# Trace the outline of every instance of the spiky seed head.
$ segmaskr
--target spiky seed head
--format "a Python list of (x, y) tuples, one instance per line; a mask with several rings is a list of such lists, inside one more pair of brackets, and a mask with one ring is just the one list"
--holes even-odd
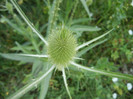
[(75, 37), (73, 36), (71, 31), (68, 29), (64, 27), (62, 27), (62, 28), (54, 30), (49, 36), (48, 43), (47, 52), (49, 56), (49, 60), (53, 63), (51, 64), (55, 64), (57, 69), (60, 70), (62, 70), (62, 68), (67, 66), (68, 65), (71, 60), (72, 62), (74, 55), (75, 57), (76, 51), (76, 47), (77, 45)]

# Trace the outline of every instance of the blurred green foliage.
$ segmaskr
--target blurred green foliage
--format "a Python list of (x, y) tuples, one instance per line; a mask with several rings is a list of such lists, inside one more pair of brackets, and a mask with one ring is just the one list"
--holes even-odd
[[(78, 40), (81, 43), (85, 42), (103, 33), (103, 31), (113, 28), (115, 28), (115, 30), (110, 36), (108, 41), (103, 44), (92, 49), (87, 52), (83, 57), (86, 60), (81, 61), (84, 65), (91, 66), (94, 68), (104, 69), (108, 71), (119, 71), (124, 73), (133, 74), (132, 68), (133, 62), (133, 53), (132, 55), (133, 47), (133, 35), (129, 35), (128, 30), (131, 29), (133, 30), (133, 8), (130, 4), (132, 0), (99, 0), (101, 1), (95, 0), (87, 0), (88, 5), (91, 13), (93, 13), (92, 18), (87, 21), (81, 21), (82, 24), (87, 24), (91, 26), (97, 26), (101, 28), (100, 33), (99, 31), (94, 33), (93, 31), (89, 32), (85, 32), (80, 35)], [(74, 99), (112, 99), (112, 94), (117, 91), (118, 95), (118, 99), (133, 99), (133, 90), (129, 91), (126, 89), (126, 85), (127, 81), (123, 80), (119, 80), (116, 84), (113, 83), (111, 78), (90, 73), (84, 71), (84, 73), (73, 71), (67, 73), (67, 78), (70, 91)], [(21, 19), (14, 10), (10, 2), (6, 3), (4, 0), (0, 0), (0, 5), (3, 5), (7, 7), (7, 11), (0, 11), (0, 52), (5, 53), (11, 53), (21, 49), (13, 46), (18, 46), (22, 43), (24, 51), (28, 53), (31, 51), (41, 53), (37, 48), (33, 50), (33, 46), (36, 48), (38, 46), (42, 47), (43, 43), (38, 44), (39, 41), (36, 35), (30, 35), (32, 32)], [(26, 64), (18, 62), (4, 59), (0, 55), (0, 99), (4, 99), (10, 94), (21, 87), (26, 83), (31, 76), (29, 73), (31, 72), (31, 64)], [(46, 5), (45, 0), (18, 0), (18, 3), (32, 22), (34, 23), (37, 29), (39, 29), (42, 35), (46, 35), (46, 24), (48, 21), (48, 9), (49, 9)], [(50, 81), (50, 86), (47, 94), (46, 99), (66, 99), (68, 98), (66, 90), (62, 82), (63, 82), (62, 77), (60, 72), (57, 72)], [(64, 20), (64, 23), (68, 21), (72, 12), (71, 9), (73, 9), (75, 4), (76, 0), (64, 0), (61, 5), (61, 11), (59, 11), (59, 16), (58, 16), (60, 20)], [(76, 9), (74, 14), (73, 19), (84, 18), (89, 18), (81, 3), (78, 3), (77, 9)], [(34, 90), (25, 95), (22, 99), (36, 99), (39, 94), (38, 90)], [(35, 38), (38, 42), (35, 42), (34, 40)], [(35, 45), (33, 45), (28, 41), (30, 41)]]

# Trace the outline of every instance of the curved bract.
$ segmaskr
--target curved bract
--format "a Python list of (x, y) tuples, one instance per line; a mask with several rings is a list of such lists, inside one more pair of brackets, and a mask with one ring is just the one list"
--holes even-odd
[(49, 58), (52, 63), (52, 64), (56, 64), (57, 69), (62, 70), (62, 67), (66, 67), (69, 63), (74, 57), (76, 53), (76, 47), (77, 45), (75, 37), (73, 36), (71, 31), (68, 29), (64, 27), (63, 27), (60, 29), (55, 30), (52, 32), (53, 33), (49, 35), (49, 39), (48, 42), (49, 44), (47, 48), (47, 52), (49, 56)]

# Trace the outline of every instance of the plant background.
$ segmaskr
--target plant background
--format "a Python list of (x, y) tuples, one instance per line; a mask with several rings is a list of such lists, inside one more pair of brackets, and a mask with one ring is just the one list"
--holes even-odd
[[(128, 30), (131, 29), (133, 30), (133, 6), (130, 6), (131, 0), (93, 0), (93, 3), (90, 5), (88, 4), (90, 10), (93, 14), (92, 19), (87, 22), (88, 25), (93, 26), (97, 26), (101, 28), (101, 30), (97, 32), (84, 32), (78, 40), (81, 44), (86, 41), (90, 40), (96, 37), (100, 34), (102, 34), (106, 31), (114, 27), (116, 28), (113, 32), (109, 37), (109, 40), (98, 46), (90, 50), (82, 56), (85, 60), (80, 62), (84, 65), (88, 66), (92, 66), (95, 68), (104, 69), (108, 71), (118, 71), (124, 73), (133, 74), (133, 59), (132, 55), (133, 47), (133, 35), (129, 35)], [(84, 73), (78, 72), (73, 70), (67, 73), (68, 83), (70, 91), (74, 99), (112, 99), (112, 95), (114, 92), (118, 94), (118, 99), (133, 99), (133, 90), (128, 91), (126, 85), (129, 81), (119, 79), (117, 83), (113, 83), (111, 77), (101, 76), (84, 71)], [(32, 64), (23, 64), (19, 62), (5, 59), (0, 56), (0, 99), (4, 99), (10, 94), (22, 87), (25, 83), (26, 84), (31, 77), (31, 69)], [(23, 27), (20, 26), (26, 26), (23, 20), (20, 23), (15, 15), (19, 14), (15, 11), (10, 10), (11, 5), (6, 5), (9, 7), (8, 11), (0, 11), (0, 18), (0, 52), (5, 53), (13, 53), (16, 45), (29, 43), (27, 38), (29, 35), (24, 36), (19, 33), (5, 22), (2, 17), (3, 16), (7, 17), (11, 22), (15, 23), (17, 29), (18, 25), (23, 31)], [(48, 21), (48, 8), (43, 0), (18, 0), (19, 4), (28, 17), (35, 25), (41, 31), (42, 35), (46, 35), (46, 27), (45, 25)], [(46, 99), (63, 99), (68, 98), (67, 94), (62, 77), (61, 72), (57, 71), (52, 77), (50, 81), (50, 85), (47, 94)], [(75, 4), (76, 0), (69, 0), (67, 1), (62, 1), (59, 13), (60, 18), (65, 18), (66, 22), (69, 18), (65, 16), (68, 12), (71, 7), (73, 8)], [(83, 18), (87, 18), (88, 16), (80, 1), (74, 14), (73, 19)], [(37, 89), (29, 92), (28, 94), (24, 95), (22, 99), (37, 99), (39, 93), (37, 92), (41, 89)], [(5, 1), (1, 0), (0, 3), (1, 5), (5, 5)], [(39, 41), (39, 40), (35, 35), (33, 38)], [(86, 24), (86, 21), (83, 21), (82, 24)], [(31, 31), (28, 27), (26, 31)]]

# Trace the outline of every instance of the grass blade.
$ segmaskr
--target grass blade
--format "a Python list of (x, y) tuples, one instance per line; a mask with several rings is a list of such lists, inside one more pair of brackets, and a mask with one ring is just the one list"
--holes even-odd
[(129, 80), (133, 80), (133, 76), (125, 74), (117, 73), (104, 71), (102, 70), (94, 69), (80, 65), (76, 63), (72, 62), (71, 63), (71, 64), (79, 68), (92, 72), (104, 75), (108, 76), (121, 78)]

